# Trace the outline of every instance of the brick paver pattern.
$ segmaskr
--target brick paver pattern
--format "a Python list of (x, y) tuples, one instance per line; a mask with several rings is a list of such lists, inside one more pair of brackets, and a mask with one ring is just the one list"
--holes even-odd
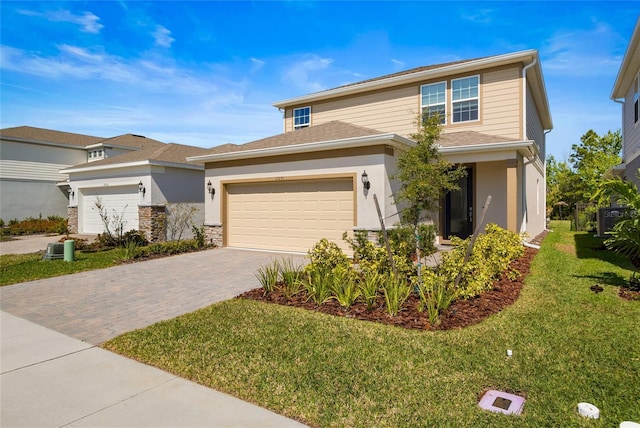
[(243, 292), (260, 286), (255, 274), (257, 268), (276, 259), (291, 258), (302, 265), (304, 256), (222, 248), (180, 255), (24, 283), (0, 287), (0, 308), (4, 311), (92, 344), (96, 345), (121, 334), (190, 312), (220, 301), (232, 298)]

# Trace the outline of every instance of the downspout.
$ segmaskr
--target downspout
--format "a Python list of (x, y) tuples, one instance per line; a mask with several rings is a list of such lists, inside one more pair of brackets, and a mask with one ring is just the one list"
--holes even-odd
[(546, 180), (547, 174), (546, 153), (547, 149), (546, 142), (546, 135), (552, 131), (552, 129), (547, 129), (549, 130), (544, 130), (543, 139), (545, 149), (543, 165), (544, 178), (543, 187), (544, 185), (543, 198), (543, 208), (545, 211), (545, 230), (548, 230), (548, 225), (546, 213), (547, 193), (547, 184)]
[[(523, 67), (522, 74), (522, 125), (523, 129), (522, 140), (527, 140), (527, 83), (526, 74), (528, 69), (534, 66), (537, 62), (537, 58), (535, 56), (533, 60), (530, 64)], [(525, 225), (526, 219), (526, 189), (521, 189), (522, 193), (521, 198), (521, 207), (522, 213), (520, 230), (522, 231), (526, 229)], [(523, 186), (526, 186), (526, 184), (523, 179)], [(524, 164), (523, 169), (522, 174), (524, 174)]]

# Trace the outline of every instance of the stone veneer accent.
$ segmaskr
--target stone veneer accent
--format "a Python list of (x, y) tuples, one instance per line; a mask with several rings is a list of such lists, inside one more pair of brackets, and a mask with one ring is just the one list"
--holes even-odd
[(166, 222), (167, 218), (165, 205), (138, 205), (139, 225), (139, 230), (143, 232), (149, 242), (157, 242), (166, 241)]
[(206, 243), (214, 245), (218, 247), (223, 247), (223, 228), (221, 224), (215, 225), (209, 225), (205, 224), (204, 227)]
[(71, 234), (77, 234), (78, 232), (78, 207), (76, 206), (68, 206), (67, 210), (68, 222), (68, 232)]

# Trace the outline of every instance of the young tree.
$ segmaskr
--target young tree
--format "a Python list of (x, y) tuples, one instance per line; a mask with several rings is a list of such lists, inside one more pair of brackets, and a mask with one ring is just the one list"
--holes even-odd
[(621, 162), (620, 152), (622, 147), (621, 130), (614, 132), (609, 131), (601, 137), (591, 129), (581, 137), (581, 144), (572, 146), (572, 153), (569, 160), (572, 164), (575, 173), (579, 176), (579, 180), (571, 185), (576, 185), (575, 189), (581, 201), (586, 202), (590, 200), (597, 191), (599, 186), (602, 181), (602, 177), (607, 170)]
[(419, 120), (419, 127), (418, 132), (410, 137), (417, 142), (416, 146), (401, 154), (398, 160), (398, 173), (393, 177), (401, 182), (401, 187), (397, 197), (398, 202), (405, 202), (407, 207), (403, 212), (402, 223), (413, 225), (416, 229), (419, 222), (438, 209), (440, 200), (447, 192), (458, 189), (457, 180), (467, 173), (462, 165), (455, 166), (443, 158), (438, 149), (438, 142), (441, 132), (440, 119), (438, 115), (429, 116), (424, 114)]

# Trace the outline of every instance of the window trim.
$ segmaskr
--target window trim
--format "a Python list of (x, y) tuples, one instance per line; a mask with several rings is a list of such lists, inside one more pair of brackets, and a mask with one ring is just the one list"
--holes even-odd
[(445, 102), (441, 103), (444, 107), (444, 111), (442, 120), (442, 125), (447, 125), (447, 95), (448, 89), (447, 85), (448, 81), (444, 79), (444, 81), (435, 82), (421, 85), (420, 88), (420, 110), (421, 118), (425, 108), (433, 106), (438, 106), (441, 104), (431, 104), (423, 105), (423, 88), (430, 86), (444, 84), (444, 101)]
[[(306, 107), (302, 107), (294, 108), (292, 111), (292, 126), (293, 130), (303, 129), (312, 126), (310, 125), (311, 121), (311, 106), (304, 106)], [(307, 116), (308, 119), (306, 123), (296, 125), (296, 111), (303, 110), (308, 108), (308, 115), (304, 115), (301, 117)]]
[[(481, 90), (481, 81), (480, 74), (476, 74), (453, 79), (451, 79), (451, 124), (460, 124), (472, 122), (479, 122), (481, 115), (481, 104), (480, 100)], [(477, 78), (477, 97), (462, 98), (454, 101), (454, 95), (453, 82), (465, 79), (475, 78), (473, 77)], [(454, 104), (471, 101), (477, 101), (477, 118), (470, 120), (462, 120), (456, 121), (454, 115), (455, 109)]]

